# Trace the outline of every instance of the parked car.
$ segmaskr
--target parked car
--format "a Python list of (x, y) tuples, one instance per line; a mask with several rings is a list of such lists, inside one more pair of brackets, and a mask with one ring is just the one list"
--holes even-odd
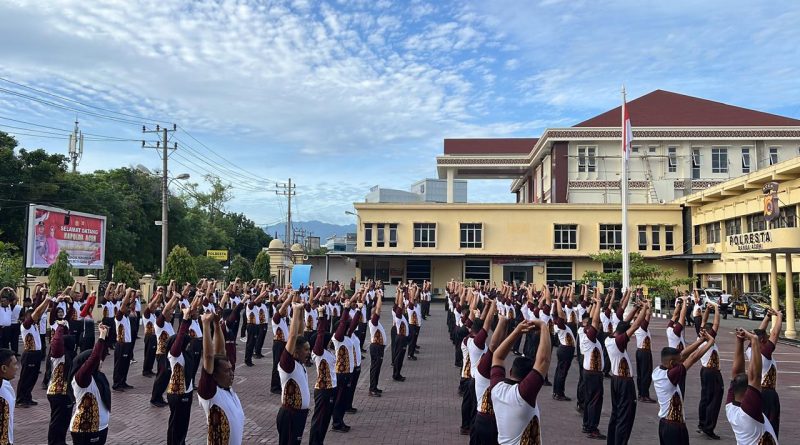
[[(763, 318), (766, 313), (766, 310), (771, 306), (771, 302), (769, 298), (759, 293), (745, 293), (740, 296), (734, 301), (732, 303), (734, 317), (743, 317), (751, 319), (751, 320)], [(783, 305), (780, 305), (780, 309), (783, 311)]]

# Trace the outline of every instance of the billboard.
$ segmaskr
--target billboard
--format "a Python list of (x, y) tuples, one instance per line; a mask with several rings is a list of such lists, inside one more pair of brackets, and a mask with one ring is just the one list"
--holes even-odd
[(215, 260), (220, 261), (227, 261), (228, 259), (228, 250), (207, 250), (206, 256)]
[(61, 250), (66, 250), (71, 266), (82, 269), (100, 269), (104, 267), (106, 233), (106, 217), (39, 205), (31, 204), (29, 208), (27, 233), (26, 266), (36, 268), (48, 268), (55, 260)]

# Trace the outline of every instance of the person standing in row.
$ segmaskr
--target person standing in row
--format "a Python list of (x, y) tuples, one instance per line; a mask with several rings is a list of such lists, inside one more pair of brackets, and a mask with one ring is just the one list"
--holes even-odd
[(605, 440), (606, 436), (601, 433), (598, 428), (602, 409), (604, 388), (603, 381), (604, 357), (599, 339), (600, 331), (600, 313), (602, 309), (602, 301), (599, 295), (599, 290), (596, 286), (594, 293), (593, 305), (591, 309), (590, 321), (584, 328), (580, 342), (583, 358), (582, 362), (585, 406), (583, 414), (583, 432), (593, 439)]
[(153, 366), (155, 362), (157, 349), (156, 326), (156, 317), (155, 313), (163, 297), (164, 290), (163, 286), (159, 286), (155, 294), (150, 299), (142, 314), (142, 318), (144, 326), (143, 370), (142, 375), (146, 377), (152, 377), (156, 375), (153, 371)]
[[(241, 318), (241, 314), (250, 296), (248, 294), (243, 301), (237, 297), (235, 303), (230, 297), (229, 291), (224, 292), (220, 303), (220, 307), (224, 308), (221, 313), (221, 319), (220, 324), (224, 326), (222, 334), (224, 334), (226, 354), (234, 372), (237, 360), (236, 345), (236, 338)], [(233, 308), (227, 308), (228, 304), (232, 304)]]
[(409, 340), (409, 325), (403, 310), (403, 291), (398, 284), (398, 290), (393, 311), (393, 328), (396, 332), (396, 336), (392, 340), (392, 348), (394, 352), (392, 360), (393, 372), (393, 380), (401, 382), (407, 380), (402, 374), (402, 369), (405, 355)]
[(69, 334), (68, 322), (60, 319), (56, 324), (56, 328), (51, 339), (50, 354), (49, 358), (52, 368), (51, 377), (47, 389), (47, 396), (51, 411), (50, 422), (48, 430), (48, 445), (66, 445), (66, 436), (73, 407), (75, 402), (70, 387), (70, 383), (67, 379), (70, 374), (72, 362), (75, 356), (74, 349), (74, 337)]
[(200, 299), (196, 299), (190, 307), (182, 310), (183, 316), (178, 333), (170, 338), (167, 344), (168, 354), (167, 358), (170, 368), (170, 378), (167, 390), (167, 400), (170, 410), (167, 433), (167, 445), (183, 445), (187, 436), (194, 388), (194, 375), (192, 371), (197, 366), (193, 363), (194, 357), (190, 350), (191, 346), (189, 335), (192, 319), (192, 312), (197, 310), (197, 303)]
[(95, 343), (95, 322), (92, 314), (97, 300), (97, 296), (95, 291), (92, 291), (84, 301), (80, 308), (80, 316), (82, 325), (80, 338), (76, 340), (79, 344), (78, 352), (81, 352), (92, 349)]
[(279, 436), (279, 445), (301, 445), (311, 400), (309, 388), (307, 372), (304, 365), (310, 353), (310, 346), (306, 338), (302, 335), (304, 323), (304, 303), (299, 302), (299, 296), (295, 293), (292, 299), (292, 316), (285, 348), (281, 353), (279, 368), (281, 387), (281, 406), (276, 417), (276, 426)]
[(69, 378), (75, 398), (75, 410), (70, 421), (70, 433), (73, 445), (102, 445), (106, 443), (111, 409), (111, 389), (107, 378), (101, 370), (102, 365), (108, 353), (106, 341), (110, 331), (105, 324), (99, 324), (98, 328), (99, 334), (98, 340), (93, 349), (81, 352), (73, 361)]
[[(571, 401), (571, 399), (565, 395), (566, 378), (574, 356), (575, 348), (575, 339), (574, 334), (570, 328), (566, 323), (568, 317), (561, 303), (560, 298), (557, 297), (554, 301), (556, 312), (555, 325), (558, 342), (558, 347), (556, 356), (558, 360), (553, 385), (553, 399), (559, 401)], [(570, 299), (570, 295), (565, 298)]]
[(178, 305), (179, 297), (178, 293), (174, 291), (174, 280), (167, 288), (167, 295), (171, 295), (170, 299), (164, 306), (161, 312), (156, 318), (155, 328), (156, 342), (156, 360), (157, 374), (153, 384), (150, 404), (159, 408), (167, 406), (167, 402), (163, 399), (163, 395), (168, 386), (171, 375), (170, 366), (167, 357), (168, 350), (167, 345), (168, 339), (175, 334), (172, 322), (175, 307)]
[[(286, 346), (288, 331), (286, 320), (289, 305), (293, 299), (290, 293), (291, 286), (289, 284), (281, 295), (282, 303), (275, 312), (270, 321), (273, 335), (273, 344), (272, 348), (273, 360), (270, 389), (272, 394), (281, 394), (281, 389), (280, 376), (278, 371), (278, 367), (282, 353)], [(279, 299), (273, 303), (277, 306)]]
[(114, 365), (112, 390), (122, 392), (127, 389), (133, 389), (133, 387), (126, 382), (132, 356), (132, 330), (129, 315), (131, 301), (135, 292), (133, 289), (127, 289), (114, 318), (116, 325), (116, 343), (114, 354)]
[(0, 378), (3, 382), (0, 386), (0, 442), (11, 444), (14, 442), (14, 420), (16, 395), (10, 381), (16, 378), (18, 366), (16, 355), (12, 350), (4, 348), (0, 350)]
[[(698, 432), (701, 432), (711, 439), (717, 440), (721, 439), (714, 431), (716, 427), (724, 392), (724, 385), (720, 369), (719, 352), (716, 343), (701, 357), (700, 379), (701, 383), (700, 400), (698, 410), (699, 415)], [(717, 338), (720, 322), (720, 309), (716, 302), (708, 302), (705, 307), (701, 322), (702, 328), (701, 332), (707, 333), (713, 338)], [(708, 323), (709, 311), (714, 308), (714, 323)]]
[(475, 380), (475, 389), (477, 400), (476, 416), (470, 430), (470, 445), (496, 445), (498, 440), (497, 423), (492, 401), (491, 380), (491, 371), (494, 353), (500, 346), (506, 337), (510, 318), (507, 318), (508, 312), (505, 316), (498, 316), (498, 322), (492, 335), (490, 344), (487, 350), (480, 359), (476, 367)]
[[(469, 344), (474, 343), (474, 339), (483, 329), (483, 315), (480, 317), (476, 316), (477, 305), (479, 298), (477, 293), (471, 291), (469, 307), (471, 321), (469, 333), (463, 340), (461, 346), (464, 359), (464, 363), (461, 375), (464, 384), (463, 389), (461, 408), (461, 422), (460, 431), (461, 435), (469, 435), (471, 426), (474, 420), (474, 415), (476, 403), (475, 396), (473, 371), (474, 367), (472, 363), (473, 354), (470, 353)], [(487, 304), (484, 309), (489, 309)]]
[[(244, 360), (245, 365), (249, 367), (254, 366), (252, 360), (255, 351), (261, 324), (259, 307), (268, 294), (263, 285), (254, 289), (248, 290), (246, 295), (254, 295), (259, 292), (258, 296), (249, 300), (245, 308), (246, 320), (246, 342)], [(251, 290), (254, 293), (250, 294)]]
[[(754, 331), (760, 344), (761, 362), (761, 394), (763, 401), (763, 408), (764, 414), (769, 420), (774, 430), (776, 439), (779, 435), (780, 423), (780, 412), (781, 408), (779, 396), (777, 390), (777, 362), (774, 355), (781, 329), (783, 316), (782, 312), (769, 308), (759, 328)], [(745, 350), (746, 357), (752, 361), (753, 351), (751, 341), (751, 347)], [(768, 336), (766, 329), (772, 316), (775, 320)]]
[(361, 370), (362, 352), (360, 339), (356, 332), (361, 324), (361, 322), (365, 308), (363, 301), (364, 296), (364, 292), (355, 294), (350, 300), (350, 324), (347, 335), (350, 340), (353, 360), (353, 366), (347, 395), (346, 412), (354, 415), (358, 410), (352, 406), (355, 393), (360, 376)]
[(39, 330), (42, 318), (51, 301), (44, 295), (37, 307), (26, 311), (25, 318), (21, 326), (21, 334), (23, 342), (23, 352), (20, 361), (20, 370), (19, 379), (17, 383), (16, 398), (16, 406), (24, 408), (37, 405), (39, 404), (32, 399), (32, 391), (35, 385), (41, 366), (43, 350), (42, 337)]
[(650, 305), (644, 305), (645, 316), (639, 327), (634, 333), (636, 340), (637, 349), (636, 354), (637, 385), (638, 401), (644, 403), (657, 403), (649, 395), (650, 387), (652, 383), (652, 379), (653, 363), (651, 347), (652, 347), (649, 329), (649, 324), (652, 314), (652, 310)]
[[(679, 352), (682, 352), (686, 345), (684, 338), (685, 330), (683, 322), (686, 318), (688, 307), (688, 294), (677, 298), (675, 309), (666, 329), (666, 334), (668, 346), (675, 349)], [(681, 380), (679, 383), (682, 395), (685, 391), (685, 375), (681, 375)]]
[(349, 432), (350, 428), (344, 421), (344, 414), (348, 410), (350, 403), (349, 397), (352, 385), (352, 375), (355, 364), (355, 360), (352, 341), (348, 331), (352, 324), (350, 318), (348, 310), (343, 310), (339, 323), (332, 339), (336, 353), (336, 357), (335, 368), (337, 376), (337, 391), (332, 419), (333, 423), (332, 430), (338, 432)]
[(374, 397), (381, 397), (383, 391), (378, 388), (378, 384), (385, 351), (386, 333), (380, 321), (383, 297), (383, 293), (382, 289), (378, 289), (376, 293), (374, 306), (369, 324), (370, 338), (370, 344), (369, 348), (370, 358), (370, 373), (369, 396)]
[(329, 317), (325, 310), (325, 306), (321, 304), (318, 321), (318, 332), (314, 346), (312, 355), (317, 371), (317, 379), (314, 386), (314, 396), (315, 404), (310, 433), (309, 445), (323, 445), (332, 417), (337, 389), (337, 375), (334, 369), (336, 360), (332, 352), (328, 349), (332, 336), (328, 331)]

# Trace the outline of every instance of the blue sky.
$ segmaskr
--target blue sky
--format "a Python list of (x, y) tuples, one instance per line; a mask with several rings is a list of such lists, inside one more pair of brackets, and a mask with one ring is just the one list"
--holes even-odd
[[(372, 184), (405, 189), (416, 180), (435, 175), (435, 156), (441, 153), (444, 137), (536, 137), (547, 127), (569, 126), (618, 105), (620, 84), (625, 83), (632, 99), (657, 88), (800, 118), (800, 4), (793, 1), (511, 1), (438, 2), (369, 0), (295, 1), (46, 1), (9, 0), (0, 3), (0, 77), (106, 109), (180, 125), (179, 148), (170, 167), (171, 173), (189, 172), (195, 182), (209, 172), (234, 185), (234, 197), (228, 210), (243, 211), (259, 224), (281, 221), (286, 201), (266, 189), (291, 176), (297, 184), (296, 217), (339, 223), (354, 222), (343, 212), (362, 199)], [(0, 91), (0, 130), (58, 137), (71, 127), (76, 113)], [(137, 141), (87, 141), (80, 171), (140, 164), (156, 170), (161, 163), (155, 151), (142, 149)], [(141, 139), (141, 119), (107, 120), (86, 113), (78, 115), (84, 132), (127, 139)], [(510, 201), (507, 181), (470, 183), (471, 201)], [(20, 135), (21, 146), (66, 153), (66, 140)], [(0, 87), (75, 107), (83, 107), (0, 81)], [(8, 125), (57, 133), (49, 134), (9, 128)], [(53, 127), (57, 130), (23, 124), (9, 119)]]

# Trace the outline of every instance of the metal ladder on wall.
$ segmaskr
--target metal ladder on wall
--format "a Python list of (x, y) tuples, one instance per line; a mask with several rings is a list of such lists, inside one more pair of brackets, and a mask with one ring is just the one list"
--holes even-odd
[(647, 183), (648, 193), (648, 203), (660, 203), (657, 193), (653, 184), (653, 177), (648, 155), (646, 154), (641, 158), (645, 168), (644, 172)]

